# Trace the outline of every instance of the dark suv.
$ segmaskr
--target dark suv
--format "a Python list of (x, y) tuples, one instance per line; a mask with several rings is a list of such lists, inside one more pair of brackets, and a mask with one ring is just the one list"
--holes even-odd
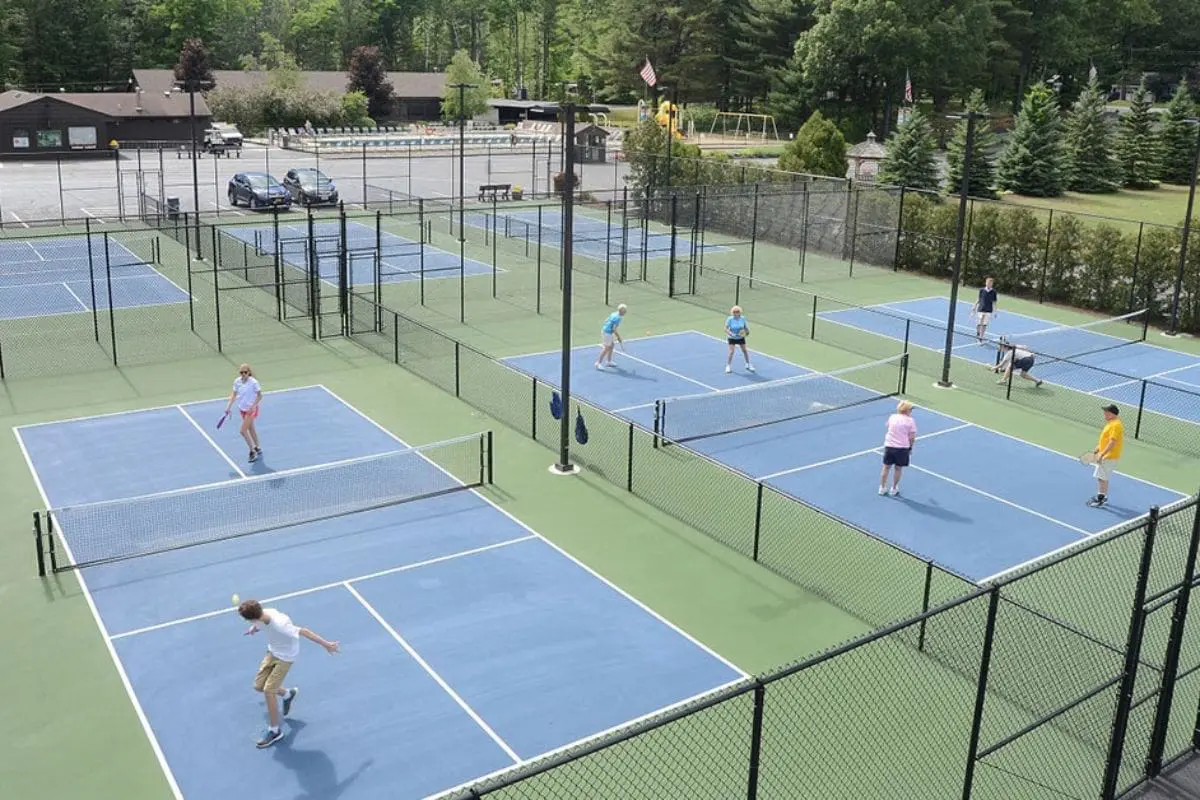
[(337, 188), (333, 181), (320, 171), (314, 168), (296, 168), (288, 171), (283, 180), (283, 185), (289, 192), (294, 202), (304, 206), (317, 205), (336, 205), (339, 200)]
[(236, 206), (243, 201), (251, 209), (274, 207), (290, 207), (292, 200), (290, 193), (278, 181), (268, 174), (255, 172), (237, 173), (230, 180), (228, 186), (228, 200), (231, 206)]

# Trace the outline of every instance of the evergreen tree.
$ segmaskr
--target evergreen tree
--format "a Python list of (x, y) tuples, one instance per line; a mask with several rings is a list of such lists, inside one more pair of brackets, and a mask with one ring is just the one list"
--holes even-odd
[(1063, 141), (1060, 116), (1055, 92), (1044, 82), (1031, 87), (1025, 96), (1013, 130), (998, 163), (998, 183), (1001, 188), (1025, 195), (1039, 197), (1056, 197), (1063, 193), (1067, 179), (1068, 164)]
[(778, 163), (779, 169), (800, 173), (844, 178), (848, 170), (845, 140), (841, 132), (833, 122), (827, 119), (818, 111), (813, 113), (800, 129), (794, 140), (788, 143)]
[(1130, 102), (1130, 111), (1121, 118), (1121, 130), (1118, 148), (1126, 188), (1155, 189), (1160, 165), (1159, 138), (1154, 128), (1152, 105), (1144, 80)]
[(1112, 132), (1105, 118), (1106, 95), (1099, 85), (1096, 78), (1092, 76), (1073, 106), (1072, 111), (1065, 124), (1065, 141), (1070, 167), (1069, 188), (1074, 191), (1089, 193), (1112, 192), (1120, 186), (1120, 165), (1116, 159)]
[(1195, 115), (1196, 107), (1192, 100), (1186, 81), (1181, 81), (1175, 92), (1169, 107), (1168, 118), (1161, 131), (1162, 152), (1163, 156), (1162, 161), (1161, 180), (1167, 183), (1181, 185), (1190, 185), (1192, 165), (1194, 161), (1197, 144), (1197, 126), (1186, 121)]
[(880, 165), (878, 177), (879, 182), (917, 189), (934, 190), (939, 189), (939, 179), (934, 157), (936, 144), (934, 135), (928, 119), (918, 111), (914, 110), (907, 120), (898, 127), (894, 135), (885, 146), (885, 155)]
[[(993, 137), (990, 125), (990, 111), (981, 90), (974, 90), (970, 96), (966, 105), (967, 110), (983, 116), (976, 121), (968, 191), (971, 196), (991, 199), (997, 196), (994, 189), (995, 171), (990, 154), (993, 144)], [(967, 121), (963, 120), (958, 125), (948, 148), (948, 191), (956, 193), (960, 190), (966, 146)]]

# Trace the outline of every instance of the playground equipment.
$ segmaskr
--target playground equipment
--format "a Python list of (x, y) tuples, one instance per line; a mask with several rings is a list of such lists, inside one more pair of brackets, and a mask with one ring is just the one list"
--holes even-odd
[(660, 104), (655, 119), (661, 127), (666, 127), (669, 123), (671, 130), (671, 135), (677, 139), (682, 139), (683, 135), (679, 128), (680, 115), (677, 106), (668, 100), (663, 100)]
[(709, 134), (718, 134), (717, 129), (720, 125), (719, 135), (724, 137), (766, 140), (770, 138), (775, 140), (779, 139), (774, 117), (771, 115), (740, 112), (718, 112), (714, 118), (710, 129)]

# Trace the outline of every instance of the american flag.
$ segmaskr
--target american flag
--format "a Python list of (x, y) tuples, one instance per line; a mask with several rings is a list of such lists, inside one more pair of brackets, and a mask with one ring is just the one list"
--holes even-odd
[(652, 87), (655, 86), (657, 81), (656, 74), (648, 57), (640, 72), (640, 76), (647, 85)]
[(913, 103), (913, 90), (911, 80), (908, 72), (906, 69), (906, 75), (904, 93), (904, 102), (910, 105)]

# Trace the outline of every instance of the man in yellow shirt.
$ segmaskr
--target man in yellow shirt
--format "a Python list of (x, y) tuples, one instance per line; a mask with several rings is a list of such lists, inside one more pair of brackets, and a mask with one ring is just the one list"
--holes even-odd
[(1098, 483), (1098, 494), (1087, 502), (1089, 507), (1102, 507), (1107, 501), (1109, 482), (1122, 453), (1124, 434), (1123, 425), (1119, 417), (1119, 408), (1113, 404), (1102, 408), (1106, 422), (1101, 432), (1098, 444), (1094, 451), (1098, 459), (1095, 465), (1094, 475)]

